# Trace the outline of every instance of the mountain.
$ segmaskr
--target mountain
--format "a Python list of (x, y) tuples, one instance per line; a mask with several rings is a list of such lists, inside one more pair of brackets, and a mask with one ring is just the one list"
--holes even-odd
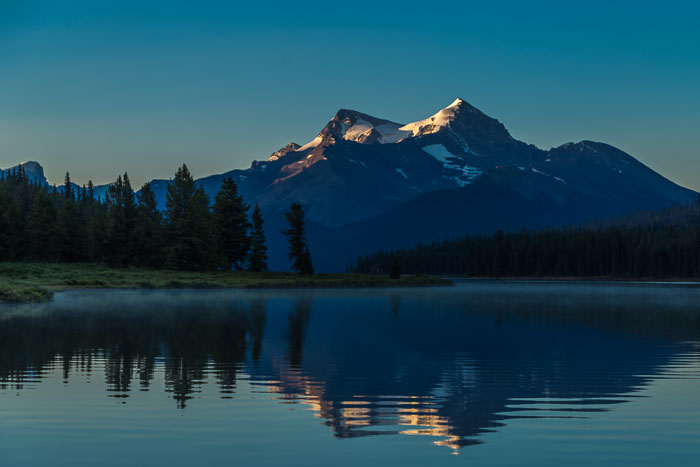
[(5, 169), (0, 169), (0, 172), (3, 176), (8, 175), (19, 170), (21, 166), (25, 172), (30, 181), (44, 185), (48, 185), (47, 179), (44, 174), (43, 168), (38, 162), (34, 161), (27, 161), (19, 164), (15, 166)]
[[(5, 176), (18, 171), (21, 167), (23, 169), (30, 182), (44, 186), (48, 186), (49, 183), (45, 176), (43, 168), (39, 162), (35, 161), (26, 161), (15, 166), (4, 169), (0, 169), (0, 174)], [(81, 189), (81, 187), (71, 181), (71, 186), (73, 191)], [(98, 194), (102, 198), (108, 185), (104, 185), (102, 190)], [(65, 189), (63, 184), (55, 187), (57, 191), (61, 192)]]
[[(249, 203), (259, 203), (266, 217), (271, 245), (271, 263), (277, 267), (285, 267), (284, 240), (277, 232), (284, 226), (283, 214), (292, 202), (301, 202), (310, 223), (309, 234), (318, 270), (338, 270), (364, 252), (457, 236), (470, 232), (490, 232), (497, 229), (512, 230), (576, 224), (648, 209), (656, 209), (697, 199), (697, 193), (676, 185), (622, 151), (606, 144), (589, 141), (570, 143), (547, 150), (514, 139), (502, 124), (461, 99), (457, 100), (427, 119), (407, 124), (397, 123), (351, 110), (341, 109), (311, 141), (303, 145), (291, 143), (262, 161), (254, 161), (249, 169), (233, 171), (200, 179), (198, 183), (213, 197), (224, 177), (233, 176)], [(156, 190), (162, 203), (167, 181), (159, 181)]]
[[(205, 177), (196, 181), (213, 199), (225, 177), (233, 177), (247, 202), (259, 204), (265, 215), (272, 268), (287, 268), (284, 239), (279, 232), (284, 226), (284, 213), (292, 202), (300, 202), (306, 213), (313, 257), (318, 270), (339, 270), (358, 255), (376, 249), (411, 245), (418, 241), (432, 241), (468, 233), (577, 224), (643, 210), (651, 210), (695, 200), (697, 193), (679, 186), (650, 169), (628, 154), (607, 144), (588, 141), (567, 144), (547, 150), (514, 139), (503, 124), (461, 99), (456, 99), (450, 105), (424, 120), (403, 124), (346, 109), (340, 110), (312, 140), (302, 145), (292, 142), (261, 161), (253, 161), (249, 168)], [(168, 180), (153, 180), (152, 185), (160, 207), (164, 207)]]

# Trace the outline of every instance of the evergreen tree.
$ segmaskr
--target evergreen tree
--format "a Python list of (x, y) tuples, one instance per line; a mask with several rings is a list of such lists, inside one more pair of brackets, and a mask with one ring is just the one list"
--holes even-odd
[(64, 194), (66, 199), (70, 198), (72, 199), (73, 197), (71, 180), (69, 172), (66, 172), (65, 178), (64, 181)]
[(167, 266), (174, 269), (205, 270), (211, 267), (215, 260), (213, 227), (209, 207), (209, 200), (203, 189), (196, 187), (193, 177), (184, 163), (167, 187), (166, 212), (167, 235), (168, 239)]
[(124, 233), (121, 227), (123, 214), (122, 204), (123, 182), (121, 175), (119, 175), (114, 183), (110, 184), (105, 194), (105, 204), (106, 212), (104, 230), (103, 259), (112, 266), (120, 266), (123, 259), (123, 246), (125, 242)]
[(89, 210), (89, 219), (87, 223), (87, 257), (92, 261), (103, 261), (106, 255), (106, 219), (105, 206), (101, 203), (95, 201), (90, 204)]
[(155, 195), (151, 188), (150, 183), (145, 183), (140, 190), (138, 197), (138, 215), (134, 237), (137, 247), (136, 252), (136, 256), (138, 264), (150, 267), (157, 267), (162, 265), (164, 260), (163, 256), (162, 239), (163, 229), (161, 212), (157, 209), (157, 203)]
[(71, 197), (64, 200), (63, 205), (58, 217), (59, 249), (59, 257), (61, 261), (68, 262), (76, 262), (82, 259), (84, 245), (81, 237), (80, 220), (75, 201)]
[(88, 201), (91, 202), (94, 200), (94, 186), (92, 180), (89, 180), (88, 182), (87, 197)]
[(128, 265), (135, 262), (136, 248), (134, 233), (136, 227), (138, 214), (134, 190), (133, 192), (127, 172), (123, 174), (122, 192), (121, 196), (123, 213), (122, 218), (123, 223), (121, 227), (124, 233), (123, 234), (125, 241), (123, 245), (125, 259), (122, 264)]
[(248, 235), (250, 224), (246, 214), (249, 206), (244, 203), (242, 198), (239, 194), (236, 184), (231, 177), (224, 179), (221, 187), (215, 198), (213, 212), (216, 225), (217, 243), (223, 261), (224, 269), (229, 270), (233, 268), (238, 270), (242, 269), (250, 247), (251, 240)]
[(300, 273), (303, 275), (314, 275), (314, 269), (309, 248), (307, 243), (304, 248), (303, 258), (302, 260)]
[(56, 234), (55, 229), (57, 218), (57, 214), (55, 205), (45, 191), (40, 188), (34, 197), (29, 216), (29, 234), (31, 239), (30, 258), (35, 260), (52, 261), (56, 260), (56, 247), (55, 242)]
[(6, 261), (11, 259), (12, 253), (13, 232), (10, 208), (12, 201), (7, 183), (4, 182), (0, 184), (0, 261)]
[(248, 270), (254, 272), (263, 272), (267, 271), (267, 249), (263, 224), (263, 218), (259, 207), (256, 203), (251, 218), (252, 222), (251, 241), (251, 245), (248, 260)]
[(137, 219), (137, 212), (134, 193), (129, 180), (128, 174), (124, 173), (123, 178), (120, 174), (114, 183), (110, 185), (107, 193), (106, 202), (107, 213), (105, 227), (104, 260), (112, 266), (123, 267), (134, 263), (136, 259), (136, 246), (134, 235)]
[(390, 278), (395, 279), (400, 279), (401, 275), (401, 272), (399, 262), (397, 257), (394, 257), (392, 265), (391, 273), (390, 274)]
[(292, 203), (290, 210), (284, 214), (289, 224), (289, 228), (282, 233), (287, 236), (288, 244), (288, 258), (292, 263), (292, 267), (294, 271), (303, 275), (313, 274), (313, 268), (305, 230), (304, 213), (302, 207), (297, 203)]

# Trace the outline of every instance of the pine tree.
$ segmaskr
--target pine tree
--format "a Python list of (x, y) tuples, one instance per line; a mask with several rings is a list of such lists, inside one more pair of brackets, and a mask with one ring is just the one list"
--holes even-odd
[(168, 241), (167, 266), (173, 269), (203, 270), (210, 268), (214, 262), (214, 236), (208, 197), (201, 187), (197, 188), (193, 177), (184, 163), (167, 187), (166, 211), (165, 215)]
[(57, 218), (56, 208), (49, 196), (43, 189), (39, 189), (35, 196), (30, 210), (28, 231), (31, 239), (30, 258), (35, 260), (52, 261), (56, 260), (55, 242), (56, 234), (55, 229)]
[(395, 256), (393, 260), (390, 276), (391, 279), (400, 279), (401, 275), (401, 272), (399, 262), (397, 257)]
[(88, 181), (88, 185), (87, 198), (90, 203), (91, 202), (94, 200), (94, 186), (92, 180), (90, 180)]
[(123, 232), (121, 228), (123, 211), (122, 206), (123, 181), (120, 174), (114, 183), (110, 184), (105, 195), (105, 201), (106, 213), (104, 231), (104, 246), (103, 250), (104, 260), (109, 264), (113, 266), (119, 266), (122, 260), (124, 241)]
[(123, 243), (124, 255), (124, 259), (121, 264), (127, 265), (135, 263), (136, 249), (134, 234), (137, 221), (137, 207), (135, 198), (135, 194), (131, 186), (127, 172), (123, 174), (122, 192), (121, 196), (123, 213), (122, 218), (122, 224), (121, 228), (123, 232), (124, 244)]
[(106, 197), (106, 204), (107, 213), (105, 221), (104, 241), (104, 260), (112, 266), (123, 267), (134, 263), (136, 259), (136, 244), (134, 238), (134, 231), (137, 220), (137, 212), (134, 194), (130, 184), (128, 173), (120, 174), (114, 183), (110, 185)]
[(248, 206), (244, 202), (238, 191), (236, 184), (231, 177), (224, 179), (221, 187), (215, 198), (213, 212), (216, 225), (217, 243), (223, 261), (224, 269), (229, 270), (233, 268), (238, 270), (242, 269), (250, 247), (251, 240), (248, 235), (248, 231), (251, 225), (247, 217)]
[(72, 199), (73, 197), (71, 180), (69, 172), (66, 172), (66, 173), (64, 181), (64, 195), (66, 199), (70, 198)]
[(87, 223), (87, 257), (92, 261), (103, 261), (106, 255), (106, 215), (104, 205), (98, 201), (95, 201), (90, 204), (89, 215), (89, 219)]
[(267, 249), (263, 224), (264, 224), (262, 215), (259, 207), (256, 203), (251, 218), (252, 222), (251, 241), (251, 245), (248, 260), (248, 270), (254, 272), (263, 272), (267, 271)]
[(314, 269), (309, 248), (307, 243), (304, 248), (303, 258), (302, 260), (300, 273), (303, 275), (314, 275)]
[(75, 202), (72, 197), (65, 199), (57, 220), (59, 237), (59, 257), (61, 261), (68, 262), (76, 262), (82, 259), (83, 251), (83, 244), (81, 236), (80, 224), (80, 220)]
[(138, 197), (138, 213), (136, 227), (134, 235), (136, 247), (136, 260), (138, 264), (150, 267), (157, 267), (163, 264), (162, 234), (163, 234), (162, 216), (160, 212), (157, 208), (157, 203), (155, 195), (151, 188), (150, 183), (145, 183), (140, 190)]
[(313, 267), (306, 237), (303, 208), (297, 203), (292, 203), (290, 210), (285, 215), (290, 227), (282, 233), (287, 236), (288, 243), (288, 257), (292, 264), (292, 269), (297, 272), (303, 275), (313, 274)]
[(12, 200), (11, 199), (7, 183), (3, 182), (0, 185), (0, 261), (6, 261), (10, 259), (12, 255), (12, 250), (13, 232), (10, 208)]

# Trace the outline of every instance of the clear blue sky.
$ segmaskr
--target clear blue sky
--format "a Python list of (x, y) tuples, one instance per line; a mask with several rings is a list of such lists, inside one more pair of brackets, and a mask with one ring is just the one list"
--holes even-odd
[(589, 1), (584, 2), (404, 1), (245, 2), (191, 1), (60, 1), (0, 0), (0, 168), (31, 158), (43, 164), (51, 181), (59, 183), (67, 169), (75, 181), (105, 183), (126, 169), (136, 183), (171, 175), (179, 164), (186, 161), (197, 177), (249, 166), (251, 160), (264, 158), (291, 140), (302, 144), (313, 138), (338, 108), (351, 108), (400, 122), (423, 119), (459, 96), (503, 122), (515, 137), (545, 148), (586, 138), (614, 144), (681, 184), (700, 190), (700, 6), (694, 1), (639, 2)]

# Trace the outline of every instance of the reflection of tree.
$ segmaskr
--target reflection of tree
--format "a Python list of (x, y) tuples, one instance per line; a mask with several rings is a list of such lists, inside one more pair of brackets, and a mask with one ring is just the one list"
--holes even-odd
[(105, 364), (105, 377), (108, 390), (119, 394), (115, 394), (116, 397), (124, 397), (130, 390), (130, 385), (133, 373), (133, 362), (130, 353), (122, 354), (117, 351), (115, 352), (109, 352)]
[(203, 363), (201, 360), (191, 360), (182, 357), (178, 358), (177, 357), (166, 360), (165, 371), (166, 391), (171, 392), (176, 402), (178, 408), (185, 408), (188, 400), (192, 399), (192, 394), (196, 392), (196, 387), (200, 385), (204, 378)]
[(289, 317), (289, 325), (287, 337), (288, 341), (287, 356), (290, 366), (294, 368), (299, 368), (302, 362), (305, 331), (309, 322), (312, 305), (312, 297), (305, 294), (300, 296), (295, 300), (292, 312)]
[(155, 359), (145, 356), (139, 356), (137, 364), (137, 372), (140, 385), (140, 389), (143, 391), (147, 391), (150, 385), (150, 383), (153, 379), (155, 374)]
[(173, 394), (179, 408), (184, 408), (210, 372), (214, 374), (222, 393), (228, 395), (234, 392), (237, 374), (246, 360), (247, 342), (252, 341), (252, 349), (258, 356), (262, 347), (266, 308), (266, 299), (256, 297), (246, 308), (240, 300), (228, 305), (226, 301), (212, 301), (205, 304), (183, 304), (164, 309), (152, 305), (136, 305), (130, 308), (117, 303), (113, 306), (105, 306), (98, 312), (88, 312), (78, 309), (45, 314), (39, 319), (23, 314), (0, 320), (0, 387), (22, 389), (27, 381), (41, 376), (60, 364), (64, 381), (69, 381), (71, 371), (92, 373), (98, 356), (104, 366), (104, 376), (107, 388), (113, 397), (127, 397), (132, 388), (132, 382), (137, 379), (140, 390), (148, 390), (154, 379), (157, 359), (162, 358), (165, 378), (165, 390)]
[(261, 352), (265, 326), (266, 322), (266, 315), (267, 301), (263, 298), (252, 298), (249, 302), (250, 325), (251, 346), (251, 354), (253, 362), (257, 365)]
[(401, 295), (398, 293), (394, 293), (390, 295), (390, 303), (391, 311), (394, 316), (398, 316), (401, 303)]

